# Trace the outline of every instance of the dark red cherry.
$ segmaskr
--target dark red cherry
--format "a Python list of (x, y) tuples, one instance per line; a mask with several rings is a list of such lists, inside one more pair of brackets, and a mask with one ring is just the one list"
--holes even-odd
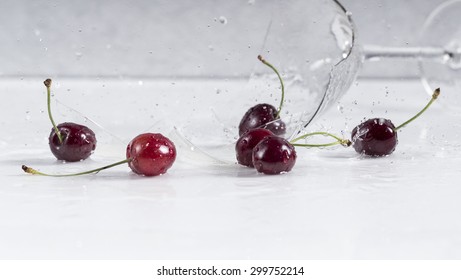
[(264, 104), (258, 104), (250, 108), (244, 115), (240, 122), (239, 127), (239, 136), (241, 136), (246, 132), (253, 129), (258, 128), (263, 128), (267, 129), (271, 131), (277, 135), (283, 135), (286, 130), (286, 125), (281, 119), (277, 118), (277, 110), (273, 105), (262, 103)]
[(235, 149), (236, 153), (237, 160), (239, 164), (250, 167), (253, 167), (253, 162), (252, 158), (253, 152), (253, 148), (263, 139), (268, 136), (274, 135), (269, 129), (258, 128), (248, 131), (241, 136), (236, 143)]
[(397, 135), (394, 124), (390, 120), (381, 118), (374, 118), (366, 121), (355, 127), (352, 132), (351, 137), (352, 144), (355, 150), (359, 153), (372, 156), (383, 156), (391, 154), (395, 149), (398, 142)]
[(297, 155), (294, 146), (290, 144), (287, 140), (281, 137), (277, 136), (267, 136), (261, 141), (257, 144), (253, 150), (253, 164), (257, 171), (261, 173), (273, 175), (274, 174), (278, 174), (288, 172), (292, 169), (295, 164)]
[(92, 130), (85, 126), (73, 123), (67, 122), (58, 125), (57, 127), (62, 137), (62, 144), (60, 141), (54, 127), (51, 131), (49, 138), (49, 145), (52, 152), (58, 160), (62, 160), (72, 162), (83, 160), (87, 158), (92, 154), (96, 147), (97, 140), (96, 139), (95, 134)]
[(149, 176), (155, 176), (163, 174), (173, 165), (176, 157), (176, 150), (173, 142), (161, 134), (157, 133), (146, 133), (136, 136), (128, 145), (126, 151), (126, 157), (130, 160), (128, 164), (134, 173)]

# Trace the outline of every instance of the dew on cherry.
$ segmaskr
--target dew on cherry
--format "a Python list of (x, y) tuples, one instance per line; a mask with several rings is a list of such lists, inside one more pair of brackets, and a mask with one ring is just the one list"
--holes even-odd
[(362, 123), (354, 128), (351, 135), (351, 141), (356, 152), (371, 156), (383, 156), (391, 154), (395, 149), (398, 143), (397, 132), (394, 125), (390, 120), (381, 118), (373, 118)]
[(254, 147), (252, 157), (254, 168), (260, 173), (271, 175), (286, 173), (292, 170), (296, 162), (297, 155), (294, 146), (287, 140), (278, 136), (272, 135), (264, 138)]

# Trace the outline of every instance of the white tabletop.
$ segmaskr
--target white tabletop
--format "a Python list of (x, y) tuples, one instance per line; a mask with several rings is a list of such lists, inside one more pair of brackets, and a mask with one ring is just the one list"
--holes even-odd
[[(0, 104), (2, 132), (0, 138), (0, 258), (123, 259), (301, 259), (461, 258), (461, 189), (458, 182), (461, 177), (460, 128), (461, 115), (454, 98), (443, 95), (421, 118), (399, 132), (399, 145), (391, 156), (380, 158), (363, 157), (350, 148), (314, 149), (298, 149), (298, 160), (292, 172), (277, 176), (259, 175), (252, 169), (237, 166), (233, 161), (219, 162), (187, 147), (173, 129), (174, 123), (141, 123), (125, 108), (141, 106), (137, 113), (151, 119), (169, 110), (149, 114), (148, 107), (155, 111), (155, 103), (150, 107), (117, 85), (117, 81), (99, 82), (98, 89), (111, 93), (103, 97), (91, 94), (94, 84), (74, 80), (62, 82), (56, 111), (61, 121), (64, 117), (87, 116), (102, 126), (97, 150), (90, 160), (69, 164), (58, 163), (49, 151), (47, 137), (51, 127), (47, 118), (44, 88), (39, 80), (12, 80), (0, 82), (3, 100)], [(429, 98), (418, 81), (380, 81), (361, 81), (354, 85), (337, 106), (323, 115), (311, 126), (309, 130), (325, 130), (349, 137), (351, 129), (366, 117), (382, 117), (391, 119), (396, 125), (406, 120), (426, 104)], [(51, 178), (23, 174), (21, 165), (26, 164), (44, 171), (60, 173), (85, 170), (123, 159), (125, 146), (132, 137), (146, 129), (158, 127), (178, 143), (178, 160), (164, 176), (146, 178), (135, 175), (124, 165), (95, 175), (67, 178)], [(132, 86), (155, 91), (155, 82), (132, 81)], [(78, 112), (68, 113), (64, 104), (69, 105)], [(68, 85), (70, 94), (63, 93)]]

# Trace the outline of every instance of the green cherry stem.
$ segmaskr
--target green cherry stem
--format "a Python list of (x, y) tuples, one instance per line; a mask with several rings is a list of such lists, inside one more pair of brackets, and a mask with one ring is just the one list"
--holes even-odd
[(47, 91), (47, 101), (48, 115), (51, 122), (58, 138), (60, 143), (62, 144), (63, 142), (62, 136), (59, 130), (56, 125), (52, 116), (51, 109), (51, 89), (50, 91), (52, 80), (50, 79), (46, 79), (44, 82), (45, 87), (46, 85)]
[(121, 161), (95, 169), (83, 172), (67, 174), (51, 174), (43, 173), (25, 165), (22, 165), (22, 170), (27, 173), (35, 175), (47, 176), (52, 177), (67, 177), (85, 175), (94, 173), (98, 173), (103, 170), (108, 169), (112, 167), (131, 162), (131, 159), (126, 159)]
[(425, 107), (419, 112), (414, 116), (405, 122), (398, 126), (394, 128), (394, 131), (397, 131), (405, 126), (417, 118), (428, 109), (431, 104), (437, 99), (440, 94), (440, 88), (437, 88), (432, 95), (432, 97)]
[(282, 91), (280, 103), (275, 119), (279, 119), (280, 118), (280, 114), (284, 103), (285, 92), (284, 91), (284, 85), (283, 80), (277, 69), (271, 64), (264, 59), (261, 55), (258, 55), (258, 59), (264, 64), (273, 70), (276, 74), (277, 75), (281, 85), (281, 93)]
[[(311, 132), (313, 133), (308, 133), (300, 136), (290, 141), (290, 142), (293, 146), (308, 147), (325, 147), (337, 145), (339, 144), (345, 147), (347, 147), (351, 145), (352, 144), (350, 140), (341, 138), (337, 136), (327, 132)], [(298, 141), (316, 135), (320, 135), (333, 138), (337, 140), (337, 141), (329, 143), (323, 144), (303, 144), (295, 143)]]
[(342, 143), (340, 141), (336, 141), (334, 142), (323, 144), (306, 144), (292, 143), (293, 146), (301, 147), (312, 148), (317, 148), (333, 146), (340, 144)]

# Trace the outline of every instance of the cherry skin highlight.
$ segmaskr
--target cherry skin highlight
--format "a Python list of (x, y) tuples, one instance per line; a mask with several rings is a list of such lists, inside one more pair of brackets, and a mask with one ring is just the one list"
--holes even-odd
[(248, 131), (241, 136), (236, 143), (235, 149), (236, 153), (236, 157), (239, 164), (250, 167), (254, 167), (252, 158), (253, 154), (253, 150), (256, 145), (267, 136), (275, 135), (269, 129), (258, 128)]
[(92, 154), (96, 147), (97, 140), (96, 139), (95, 134), (92, 130), (85, 126), (69, 122), (58, 124), (57, 128), (62, 138), (62, 142), (60, 141), (55, 129), (53, 128), (49, 136), (49, 142), (50, 150), (58, 160), (62, 160), (70, 162), (74, 162), (86, 159)]
[(354, 128), (351, 135), (351, 139), (353, 147), (359, 153), (371, 156), (381, 156), (390, 155), (395, 149), (398, 142), (397, 135), (394, 124), (390, 120), (381, 118), (372, 118), (360, 124)]
[(294, 146), (285, 139), (281, 137), (277, 136), (267, 136), (261, 141), (257, 144), (253, 150), (253, 164), (257, 171), (261, 173), (272, 175), (289, 172), (293, 167), (295, 165), (297, 156)]
[(252, 107), (245, 113), (240, 122), (239, 127), (239, 136), (241, 136), (245, 133), (253, 129), (258, 128), (264, 128), (272, 132), (277, 135), (281, 135), (285, 134), (286, 129), (286, 125), (281, 119), (277, 118), (278, 111), (275, 107), (269, 104), (263, 103), (262, 104), (258, 104)]
[(145, 133), (137, 136), (128, 144), (126, 151), (126, 156), (129, 160), (128, 164), (134, 173), (147, 176), (155, 176), (163, 174), (172, 166), (176, 158), (176, 149), (172, 141), (171, 141), (166, 137), (158, 133)]

